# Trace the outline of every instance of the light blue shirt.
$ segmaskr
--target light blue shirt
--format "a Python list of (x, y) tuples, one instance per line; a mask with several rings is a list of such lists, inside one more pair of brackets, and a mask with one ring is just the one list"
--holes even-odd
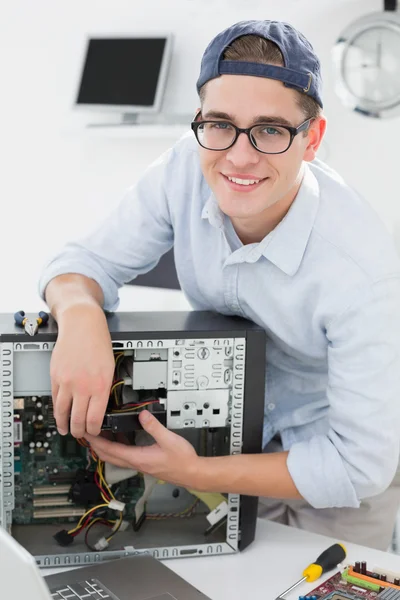
[(190, 133), (146, 170), (138, 184), (129, 189), (119, 206), (97, 231), (79, 243), (70, 243), (45, 269), (40, 284), (42, 296), (49, 280), (62, 273), (80, 273), (96, 280), (104, 291), (105, 309), (112, 311), (118, 307), (118, 288), (138, 275), (153, 268), (162, 254), (174, 245), (176, 266), (181, 286), (194, 308), (245, 317), (262, 326), (267, 331), (266, 365), (267, 369), (264, 418), (264, 446), (279, 432), (284, 449), (288, 449), (288, 469), (300, 493), (314, 507), (358, 507), (361, 499), (380, 493), (389, 486), (398, 464), (400, 440), (400, 265), (391, 237), (369, 205), (350, 189), (336, 173), (318, 160), (304, 164), (304, 177), (298, 194), (285, 218), (261, 242), (242, 246), (228, 217), (222, 214), (200, 168), (197, 142)]

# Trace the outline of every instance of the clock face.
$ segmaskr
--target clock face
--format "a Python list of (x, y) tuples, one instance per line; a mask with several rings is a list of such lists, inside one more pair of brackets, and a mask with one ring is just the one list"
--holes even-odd
[(343, 76), (351, 93), (358, 98), (378, 105), (382, 104), (387, 105), (400, 101), (400, 28), (396, 30), (385, 26), (376, 26), (365, 30), (357, 35), (349, 45), (343, 59)]
[(336, 69), (336, 91), (344, 103), (361, 113), (376, 117), (392, 116), (400, 113), (400, 14), (387, 12), (369, 15), (351, 24), (340, 37), (333, 51), (334, 65)]

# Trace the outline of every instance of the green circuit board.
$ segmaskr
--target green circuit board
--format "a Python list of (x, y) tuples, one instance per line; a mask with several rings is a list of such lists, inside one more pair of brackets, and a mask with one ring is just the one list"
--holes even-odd
[[(69, 496), (71, 487), (75, 480), (77, 472), (84, 470), (94, 471), (96, 463), (90, 458), (87, 448), (81, 446), (77, 440), (70, 435), (60, 436), (57, 431), (53, 413), (51, 397), (18, 397), (14, 402), (14, 439), (15, 507), (13, 514), (13, 522), (18, 525), (39, 524), (51, 524), (55, 522), (77, 522), (86, 509), (74, 503)], [(143, 494), (143, 478), (137, 475), (118, 484), (117, 495), (119, 500), (126, 504), (125, 519), (129, 520), (134, 518), (134, 510), (136, 502)]]

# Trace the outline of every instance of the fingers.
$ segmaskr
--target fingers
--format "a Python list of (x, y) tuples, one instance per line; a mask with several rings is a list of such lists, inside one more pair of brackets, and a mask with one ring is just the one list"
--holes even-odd
[[(52, 378), (51, 381), (51, 391), (52, 405), (54, 418), (56, 419), (56, 403), (59, 390), (59, 385)], [(57, 424), (57, 419), (56, 422)]]
[(118, 459), (112, 456), (110, 456), (106, 453), (95, 450), (96, 453), (99, 458), (103, 461), (107, 463), (109, 463), (122, 468), (127, 468), (132, 469), (132, 464), (124, 460)]
[(77, 438), (81, 438), (84, 436), (86, 429), (86, 417), (88, 410), (88, 406), (91, 400), (85, 395), (74, 395), (72, 402), (72, 407), (70, 417), (70, 432), (73, 436)]
[(72, 397), (70, 392), (68, 388), (63, 388), (61, 385), (58, 389), (57, 395), (55, 399), (53, 398), (54, 415), (57, 425), (58, 432), (62, 435), (66, 435), (69, 430), (69, 421), (72, 402)]
[(85, 438), (99, 457), (106, 462), (109, 462), (118, 466), (127, 467), (138, 466), (143, 452), (143, 447), (134, 447), (108, 440), (101, 436), (96, 437), (86, 434)]
[(86, 432), (91, 435), (98, 436), (100, 433), (109, 397), (109, 392), (99, 395), (93, 395), (90, 400), (86, 416)]
[(148, 433), (153, 437), (160, 446), (165, 446), (175, 438), (175, 434), (168, 430), (165, 426), (161, 424), (159, 420), (155, 417), (147, 410), (142, 410), (139, 416), (139, 420), (143, 428)]
[(58, 393), (59, 389), (59, 384), (54, 381), (56, 380), (52, 379), (51, 380), (51, 392), (53, 408), (53, 412), (54, 414), (54, 410)]
[(108, 397), (104, 398), (94, 396), (89, 399), (87, 395), (79, 394), (74, 394), (73, 399), (71, 392), (66, 390), (61, 393), (59, 391), (55, 404), (55, 417), (60, 435), (64, 435), (70, 431), (71, 435), (77, 438), (82, 438), (87, 433), (96, 436), (100, 434)]

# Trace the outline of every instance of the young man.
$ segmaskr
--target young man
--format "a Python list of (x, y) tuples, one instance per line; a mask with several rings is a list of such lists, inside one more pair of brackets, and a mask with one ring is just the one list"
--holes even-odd
[[(201, 490), (240, 493), (263, 496), (260, 512), (268, 518), (385, 549), (390, 541), (400, 497), (399, 483), (392, 482), (398, 465), (400, 437), (400, 266), (391, 239), (370, 207), (324, 164), (315, 159), (327, 123), (322, 113), (320, 65), (310, 43), (289, 24), (271, 21), (251, 21), (234, 24), (211, 41), (203, 56), (198, 86), (201, 104), (190, 133), (152, 165), (99, 230), (80, 243), (69, 244), (46, 268), (39, 286), (59, 324), (59, 334), (51, 365), (52, 389), (59, 432), (87, 438), (103, 460), (152, 474), (164, 480)], [(180, 283), (194, 307), (247, 317), (265, 328), (268, 338), (263, 454), (206, 458), (198, 457), (190, 444), (161, 425), (146, 411), (141, 412), (141, 423), (157, 442), (148, 448), (129, 447), (98, 437), (115, 366), (104, 311), (118, 308), (118, 288), (140, 273), (150, 270), (173, 244)]]

